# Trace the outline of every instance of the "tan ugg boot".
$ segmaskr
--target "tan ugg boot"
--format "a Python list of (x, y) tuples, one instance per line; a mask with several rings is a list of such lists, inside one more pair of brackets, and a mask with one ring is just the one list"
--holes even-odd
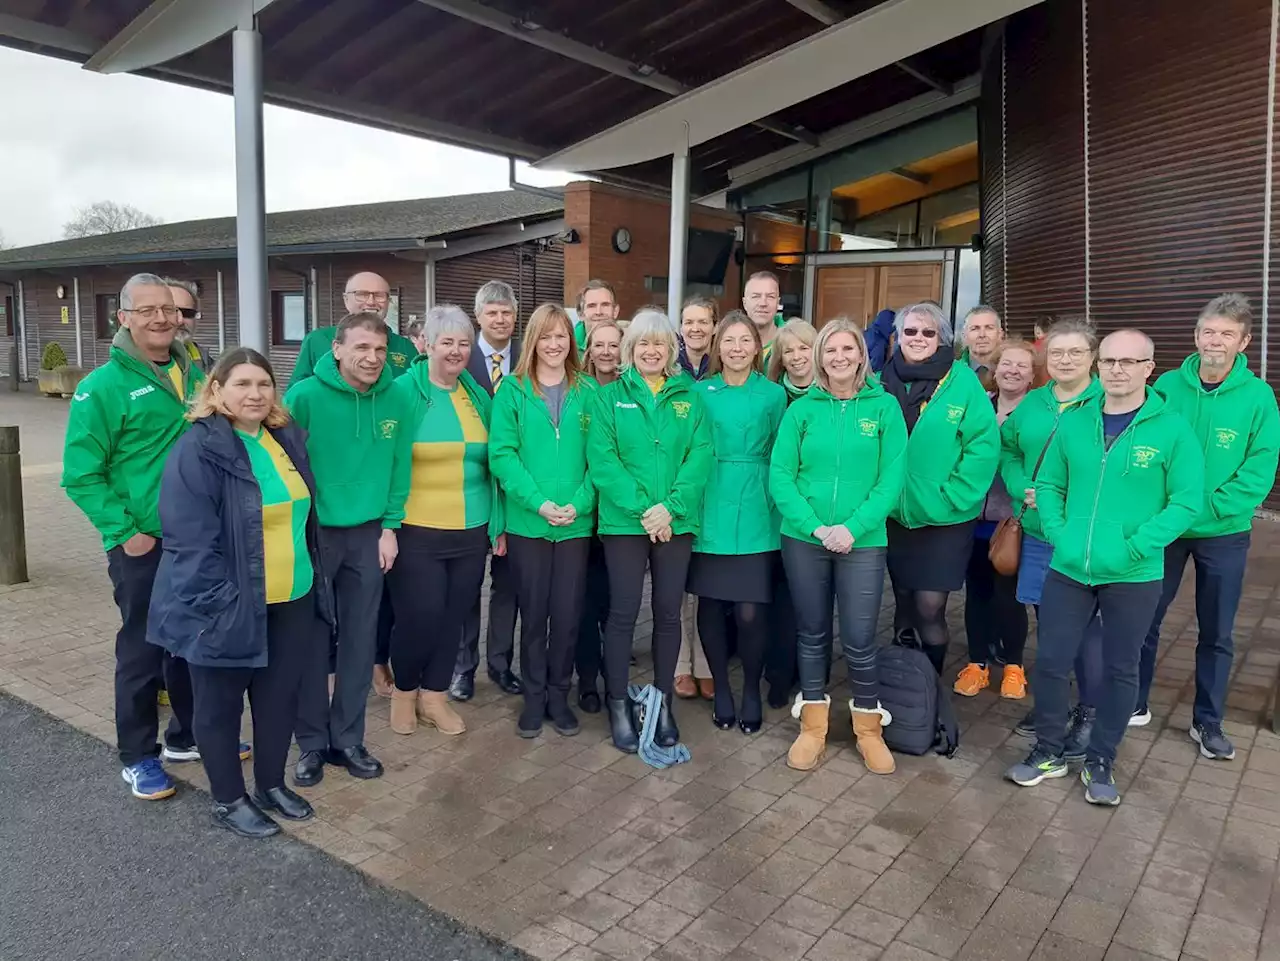
[(862, 757), (867, 768), (871, 773), (884, 775), (893, 773), (897, 767), (895, 761), (883, 738), (882, 728), (892, 722), (892, 716), (887, 710), (879, 706), (874, 709), (863, 709), (855, 707), (852, 700), (849, 702), (857, 749)]
[(411, 735), (417, 731), (418, 720), (416, 710), (419, 691), (402, 691), (394, 688), (391, 693), (390, 716), (390, 726), (394, 733), (405, 735)]
[(466, 731), (465, 722), (449, 703), (445, 692), (439, 692), (420, 690), (418, 694), (417, 707), (418, 717), (424, 722), (437, 728), (443, 735), (460, 735)]
[(799, 693), (792, 707), (792, 716), (800, 721), (801, 728), (800, 733), (788, 752), (787, 765), (793, 769), (805, 771), (812, 770), (821, 760), (824, 754), (828, 727), (829, 708), (831, 701), (828, 695), (821, 701), (805, 701)]

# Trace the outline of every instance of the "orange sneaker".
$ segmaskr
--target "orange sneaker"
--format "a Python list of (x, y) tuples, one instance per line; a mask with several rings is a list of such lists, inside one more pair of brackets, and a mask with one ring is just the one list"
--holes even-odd
[(1026, 697), (1028, 684), (1024, 668), (1018, 665), (1006, 665), (1003, 670), (1001, 686), (1001, 697), (1011, 699), (1022, 699)]
[(989, 668), (973, 663), (969, 663), (960, 672), (953, 688), (956, 693), (966, 697), (974, 697), (989, 686), (990, 678)]

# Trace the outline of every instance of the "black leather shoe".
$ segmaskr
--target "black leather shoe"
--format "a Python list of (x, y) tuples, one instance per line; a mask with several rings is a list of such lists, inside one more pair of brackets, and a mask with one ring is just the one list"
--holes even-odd
[(761, 729), (763, 712), (758, 685), (744, 685), (740, 706), (738, 726), (743, 733), (749, 735), (757, 733)]
[(471, 700), (474, 695), (474, 673), (457, 673), (453, 676), (448, 692), (448, 699), (459, 702), (465, 702)]
[(593, 689), (588, 689), (580, 692), (578, 698), (578, 704), (583, 713), (594, 714), (601, 712), (602, 703), (599, 693)]
[(762, 722), (758, 720), (752, 721), (741, 719), (737, 724), (744, 735), (753, 735), (759, 732), (762, 726)]
[(259, 808), (265, 811), (275, 811), (287, 820), (298, 821), (308, 820), (314, 816), (314, 811), (311, 805), (303, 798), (282, 784), (281, 786), (264, 790), (256, 790), (252, 799)]
[(546, 718), (551, 721), (552, 725), (558, 734), (568, 737), (577, 735), (580, 730), (580, 725), (576, 716), (568, 705), (565, 695), (558, 694), (549, 698), (546, 713)]
[(325, 753), (320, 751), (305, 751), (300, 756), (295, 769), (294, 776), (294, 783), (301, 787), (310, 787), (319, 784), (322, 780), (324, 775)]
[(489, 670), (488, 676), (506, 695), (519, 695), (523, 693), (524, 689), (520, 680), (509, 668), (500, 672)]
[(273, 819), (266, 814), (246, 795), (229, 804), (215, 803), (212, 810), (212, 816), (215, 823), (230, 830), (242, 837), (253, 839), (265, 838), (279, 833), (281, 828)]
[(737, 723), (737, 719), (731, 715), (726, 718), (722, 718), (713, 714), (713, 724), (717, 729), (725, 731), (732, 729)]
[(327, 759), (328, 763), (346, 768), (349, 774), (354, 777), (364, 779), (371, 779), (381, 777), (384, 772), (383, 765), (375, 758), (361, 745), (345, 749), (330, 749)]
[(615, 747), (622, 752), (632, 754), (638, 751), (639, 739), (628, 699), (620, 699), (608, 698), (606, 702), (612, 738)]
[(654, 731), (654, 743), (661, 747), (672, 747), (679, 743), (680, 734), (671, 709), (671, 695), (664, 692)]

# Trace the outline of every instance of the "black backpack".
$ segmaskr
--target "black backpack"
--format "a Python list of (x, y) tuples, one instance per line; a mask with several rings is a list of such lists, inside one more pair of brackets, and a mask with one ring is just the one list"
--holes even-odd
[(904, 631), (889, 645), (879, 649), (877, 660), (881, 706), (892, 714), (892, 722), (882, 729), (884, 741), (892, 751), (922, 756), (932, 750), (951, 758), (959, 747), (959, 728), (950, 700), (951, 692), (935, 669), (912, 632)]

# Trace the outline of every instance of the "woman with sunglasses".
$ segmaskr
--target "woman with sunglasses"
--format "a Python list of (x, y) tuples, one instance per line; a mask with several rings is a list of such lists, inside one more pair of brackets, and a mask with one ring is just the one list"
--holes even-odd
[(979, 379), (967, 363), (952, 358), (953, 331), (939, 308), (930, 302), (906, 306), (895, 318), (896, 347), (882, 371), (884, 386), (899, 402), (908, 432), (905, 487), (888, 520), (888, 568), (895, 596), (895, 636), (914, 636), (938, 672), (942, 673), (949, 637), (945, 608), (950, 593), (963, 587), (976, 522), (995, 473), (1001, 444), (994, 409)]

